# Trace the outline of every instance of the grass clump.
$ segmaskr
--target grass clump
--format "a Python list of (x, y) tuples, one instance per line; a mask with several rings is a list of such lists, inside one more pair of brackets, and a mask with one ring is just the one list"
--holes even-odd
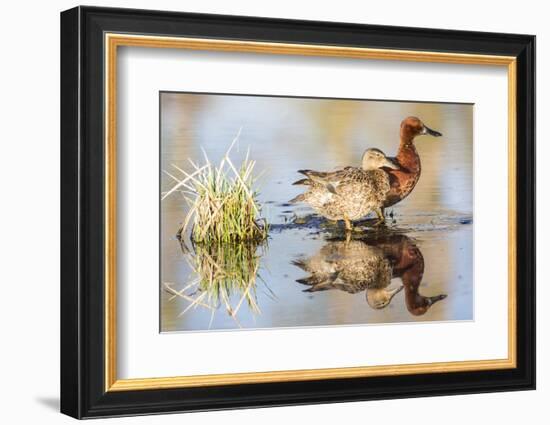
[(184, 196), (189, 206), (189, 210), (178, 234), (183, 237), (188, 227), (191, 226), (191, 238), (194, 243), (230, 243), (258, 241), (266, 240), (268, 234), (269, 226), (265, 218), (261, 218), (261, 207), (257, 199), (259, 193), (256, 188), (256, 184), (258, 177), (253, 174), (255, 161), (249, 159), (249, 151), (238, 168), (234, 165), (229, 155), (240, 134), (240, 130), (217, 167), (209, 161), (208, 156), (204, 152), (205, 164), (200, 166), (189, 159), (193, 171), (188, 172), (174, 165), (172, 166), (184, 175), (182, 180), (166, 172), (171, 177), (177, 181), (177, 185), (163, 195), (163, 199), (172, 193), (181, 189)]

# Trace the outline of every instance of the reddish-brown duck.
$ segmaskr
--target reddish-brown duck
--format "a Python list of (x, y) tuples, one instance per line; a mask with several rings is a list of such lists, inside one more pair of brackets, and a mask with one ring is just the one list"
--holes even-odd
[(442, 136), (440, 132), (433, 130), (428, 127), (418, 118), (411, 116), (403, 120), (400, 127), (400, 143), (397, 155), (392, 160), (400, 167), (397, 169), (388, 169), (386, 170), (390, 177), (390, 182), (391, 188), (386, 197), (384, 207), (392, 206), (409, 195), (414, 188), (420, 177), (421, 171), (421, 166), (420, 157), (415, 147), (414, 143), (415, 137), (422, 135), (429, 135), (437, 137)]

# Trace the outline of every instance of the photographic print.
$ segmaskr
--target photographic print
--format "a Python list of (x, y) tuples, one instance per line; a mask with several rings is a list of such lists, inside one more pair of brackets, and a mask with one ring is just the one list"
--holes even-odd
[(341, 99), (174, 92), (160, 92), (160, 332), (254, 329), (473, 320), (473, 105), (390, 100)]
[[(61, 13), (61, 339), (60, 412), (76, 418), (88, 418), (388, 399), (535, 389), (536, 358), (535, 37), (531, 35), (419, 28), (80, 6)], [(167, 353), (185, 353), (174, 360)]]

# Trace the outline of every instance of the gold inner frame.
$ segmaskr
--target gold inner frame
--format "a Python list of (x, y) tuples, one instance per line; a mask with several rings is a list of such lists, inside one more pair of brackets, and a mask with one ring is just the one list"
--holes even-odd
[[(516, 145), (516, 58), (512, 56), (503, 56), (346, 47), (335, 46), (187, 38), (105, 33), (105, 44), (105, 223), (105, 391), (120, 391), (277, 382), (378, 376), (489, 370), (515, 368), (516, 364)], [(116, 148), (117, 50), (119, 46), (241, 52), (271, 54), (315, 56), (419, 62), (505, 66), (508, 73), (508, 281), (508, 357), (504, 359), (391, 365), (242, 373), (166, 377), (160, 378), (118, 379), (116, 369), (117, 356), (116, 293), (117, 260), (116, 251), (116, 162)]]

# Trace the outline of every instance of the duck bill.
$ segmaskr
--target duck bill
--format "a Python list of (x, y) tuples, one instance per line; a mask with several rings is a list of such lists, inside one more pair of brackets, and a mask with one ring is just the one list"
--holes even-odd
[(382, 166), (382, 168), (388, 168), (396, 170), (400, 168), (399, 166), (394, 163), (394, 162), (389, 159), (386, 158)]
[(439, 132), (428, 127), (424, 125), (423, 131), (422, 134), (430, 135), (435, 137), (439, 137), (443, 134)]
[(441, 294), (441, 295), (430, 297), (426, 297), (428, 306), (431, 306), (437, 302), (442, 300), (446, 298), (448, 296), (444, 294)]
[(402, 290), (403, 290), (404, 286), (402, 285), (396, 288), (392, 289), (391, 288), (388, 292), (389, 296), (389, 302), (390, 300), (390, 303), (394, 296)]

